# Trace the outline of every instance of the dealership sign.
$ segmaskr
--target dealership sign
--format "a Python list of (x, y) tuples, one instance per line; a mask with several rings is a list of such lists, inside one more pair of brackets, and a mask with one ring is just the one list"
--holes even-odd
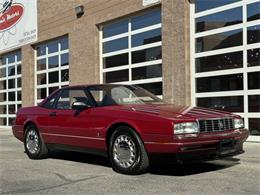
[(33, 42), (37, 40), (37, 0), (0, 0), (0, 52), (14, 48)]

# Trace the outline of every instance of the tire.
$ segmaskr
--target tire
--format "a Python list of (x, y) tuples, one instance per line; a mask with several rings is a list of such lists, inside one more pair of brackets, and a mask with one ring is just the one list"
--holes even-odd
[(32, 159), (42, 159), (47, 157), (48, 155), (48, 150), (36, 126), (34, 125), (30, 125), (26, 128), (24, 140), (24, 145), (25, 151), (29, 158)]
[(119, 173), (131, 175), (135, 175), (144, 173), (147, 169), (149, 166), (149, 161), (148, 156), (146, 150), (142, 141), (135, 131), (131, 128), (126, 126), (121, 126), (116, 129), (111, 136), (111, 137), (109, 141), (109, 156), (112, 166), (113, 170)]

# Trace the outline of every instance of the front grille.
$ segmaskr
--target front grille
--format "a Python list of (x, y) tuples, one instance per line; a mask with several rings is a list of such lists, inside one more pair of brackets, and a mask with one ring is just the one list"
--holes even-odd
[(227, 130), (234, 129), (233, 119), (231, 118), (223, 118), (219, 119), (205, 119), (199, 120), (200, 132), (214, 132), (223, 131)]

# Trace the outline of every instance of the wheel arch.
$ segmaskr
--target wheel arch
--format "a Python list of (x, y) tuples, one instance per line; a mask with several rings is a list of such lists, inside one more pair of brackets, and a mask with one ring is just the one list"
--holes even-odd
[[(25, 132), (28, 126), (33, 125), (37, 127), (37, 125), (36, 123), (31, 120), (29, 120), (25, 122), (23, 130), (23, 134), (25, 134)], [(38, 129), (39, 128), (37, 128), (37, 129)]]
[(128, 122), (116, 122), (111, 125), (109, 127), (106, 132), (106, 136), (105, 137), (107, 149), (108, 149), (109, 143), (109, 141), (113, 133), (117, 128), (121, 126), (125, 126), (129, 127), (139, 136), (143, 143), (143, 140), (140, 134), (140, 131), (136, 125), (131, 124)]

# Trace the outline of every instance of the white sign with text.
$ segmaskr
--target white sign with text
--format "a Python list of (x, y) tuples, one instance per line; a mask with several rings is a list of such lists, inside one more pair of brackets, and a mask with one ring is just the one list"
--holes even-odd
[(143, 6), (148, 6), (148, 5), (160, 2), (160, 0), (143, 0)]
[(18, 47), (32, 42), (37, 41), (37, 30), (38, 32), (37, 23), (37, 0), (0, 0), (0, 52)]

